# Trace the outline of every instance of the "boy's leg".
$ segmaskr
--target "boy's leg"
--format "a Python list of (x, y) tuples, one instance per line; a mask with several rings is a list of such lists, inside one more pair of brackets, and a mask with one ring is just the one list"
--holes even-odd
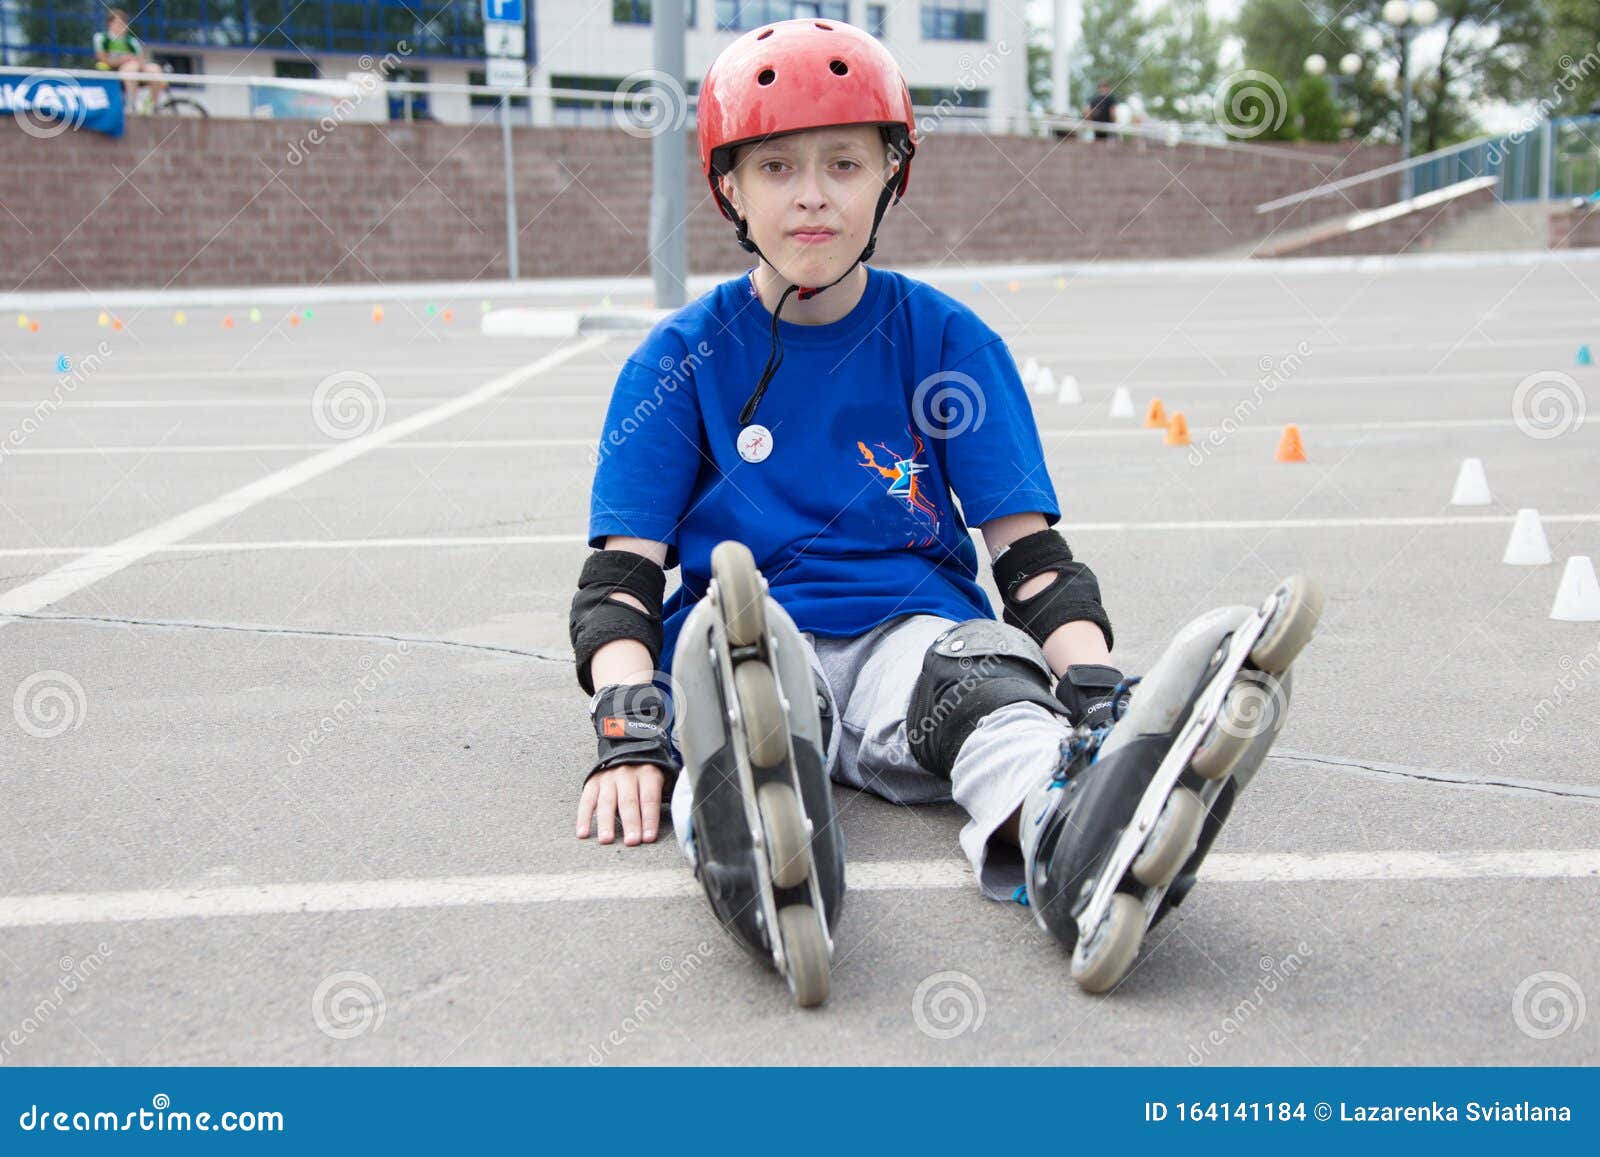
[[(1063, 717), (1035, 702), (1010, 702), (985, 715), (960, 747), (948, 779), (925, 769), (914, 754), (908, 717), (912, 695), (932, 642), (956, 624), (939, 616), (913, 615), (883, 637), (864, 660), (849, 694), (843, 722), (845, 732), (861, 736), (854, 768), (841, 766), (839, 778), (901, 804), (956, 801), (970, 817), (959, 838), (986, 897), (1009, 901), (1024, 880), (1021, 851), (1002, 834), (1029, 790), (1053, 771), (1059, 758), (1061, 742), (1072, 730)], [(996, 624), (1015, 636), (1020, 648), (1033, 645), (1024, 633)]]

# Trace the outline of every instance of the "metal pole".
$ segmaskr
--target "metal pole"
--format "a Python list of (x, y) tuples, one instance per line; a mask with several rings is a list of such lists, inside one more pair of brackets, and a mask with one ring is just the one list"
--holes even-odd
[(687, 262), (687, 174), (685, 152), (686, 99), (683, 78), (685, 63), (685, 25), (684, 0), (654, 0), (653, 7), (653, 65), (658, 75), (653, 83), (654, 115), (659, 118), (652, 142), (652, 180), (649, 239), (655, 306), (673, 310), (686, 302)]
[[(1412, 90), (1409, 72), (1409, 56), (1410, 24), (1400, 25), (1400, 68), (1402, 80), (1402, 160), (1409, 161), (1411, 157), (1412, 115)], [(1409, 164), (1402, 172), (1401, 200), (1411, 199), (1413, 187), (1413, 172)]]
[(519, 260), (517, 214), (515, 198), (515, 185), (510, 118), (510, 93), (502, 93), (499, 106), (503, 152), (505, 191), (508, 273), (511, 280), (519, 279)]
[(1543, 122), (1541, 134), (1539, 200), (1549, 200), (1553, 195), (1553, 145), (1554, 129), (1553, 122), (1547, 117)]

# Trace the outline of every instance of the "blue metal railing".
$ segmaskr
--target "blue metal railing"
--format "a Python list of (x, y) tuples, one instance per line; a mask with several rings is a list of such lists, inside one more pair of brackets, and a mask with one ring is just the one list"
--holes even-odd
[(1422, 194), (1479, 176), (1498, 176), (1498, 196), (1503, 202), (1588, 197), (1600, 189), (1600, 116), (1573, 116), (1535, 123), (1522, 130), (1472, 143), (1465, 147), (1418, 159), (1412, 174), (1412, 192)]

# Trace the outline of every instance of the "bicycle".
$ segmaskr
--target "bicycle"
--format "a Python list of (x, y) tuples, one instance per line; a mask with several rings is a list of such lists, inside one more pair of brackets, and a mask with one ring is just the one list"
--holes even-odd
[[(194, 97), (173, 95), (170, 78), (175, 74), (171, 64), (163, 64), (161, 81), (166, 87), (166, 93), (158, 103), (148, 85), (152, 82), (143, 79), (144, 73), (140, 75), (140, 87), (129, 110), (139, 115), (173, 116), (195, 118), (208, 118), (209, 113), (204, 104)], [(97, 68), (107, 71), (112, 71), (106, 64), (96, 64)]]

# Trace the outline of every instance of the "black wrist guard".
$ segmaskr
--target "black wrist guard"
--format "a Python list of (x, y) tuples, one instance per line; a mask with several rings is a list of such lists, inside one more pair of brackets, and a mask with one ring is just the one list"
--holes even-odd
[(1113, 698), (1116, 688), (1124, 679), (1122, 672), (1114, 666), (1099, 664), (1075, 664), (1068, 667), (1055, 686), (1055, 696), (1067, 708), (1068, 719), (1073, 725), (1085, 724), (1094, 729), (1112, 724), (1114, 715)]
[[(591, 666), (594, 654), (605, 644), (621, 638), (632, 638), (646, 645), (653, 667), (659, 668), (663, 637), (662, 614), (666, 572), (652, 560), (627, 550), (600, 550), (591, 555), (583, 567), (571, 608), (569, 626), (579, 683), (586, 694), (594, 695)], [(624, 592), (637, 598), (647, 610), (643, 611), (609, 596), (614, 592)]]
[[(1065, 540), (1052, 528), (1021, 537), (1002, 551), (993, 564), (994, 576), (1004, 603), (1003, 621), (1028, 633), (1041, 646), (1058, 627), (1073, 621), (1089, 621), (1101, 628), (1108, 650), (1114, 645), (1110, 621), (1103, 607), (1096, 578), (1088, 566), (1074, 560)], [(1016, 598), (1016, 590), (1031, 577), (1054, 570), (1057, 576), (1046, 586), (1023, 601)]]
[(585, 775), (585, 782), (595, 773), (618, 765), (646, 763), (660, 766), (666, 773), (669, 786), (680, 766), (671, 749), (671, 700), (654, 683), (608, 685), (592, 698), (591, 707), (599, 748), (598, 760)]

